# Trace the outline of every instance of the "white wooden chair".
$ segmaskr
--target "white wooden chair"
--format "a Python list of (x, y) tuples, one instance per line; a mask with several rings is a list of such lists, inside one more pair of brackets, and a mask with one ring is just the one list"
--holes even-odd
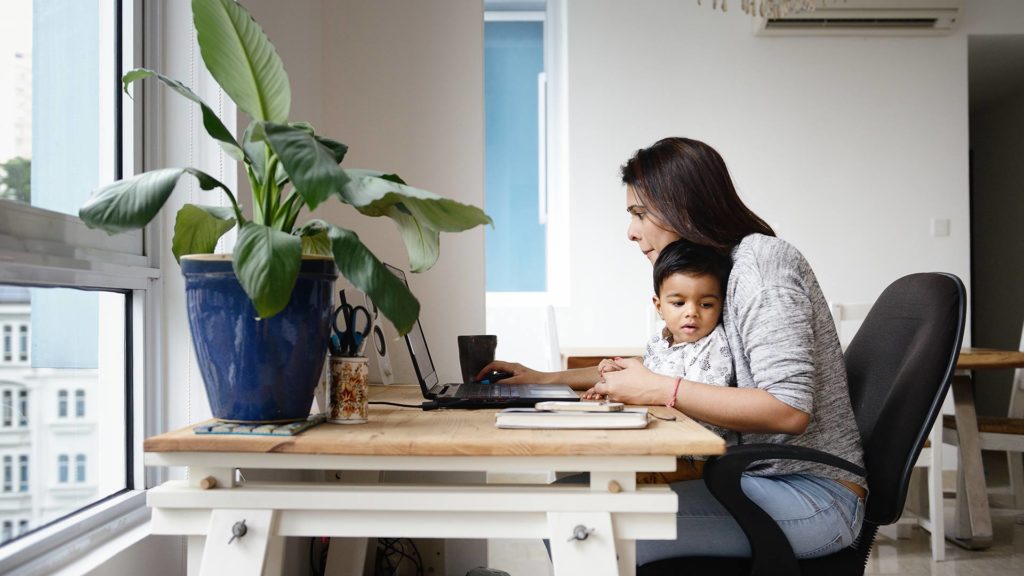
[[(1006, 417), (982, 417), (978, 418), (979, 436), (979, 445), (982, 450), (999, 451), (1007, 451), (1010, 489), (1012, 500), (1012, 507), (1019, 510), (1024, 508), (1024, 452), (1024, 368), (1015, 369), (1008, 413)], [(954, 418), (946, 417), (945, 422), (946, 429), (956, 429), (956, 424)], [(957, 434), (948, 434), (944, 437), (947, 443), (957, 444)], [(1019, 350), (1024, 351), (1024, 328), (1023, 326)]]
[[(930, 435), (930, 446), (926, 445), (922, 450), (915, 465), (915, 472), (922, 475), (927, 470), (927, 505), (929, 512), (929, 519), (903, 517), (895, 525), (896, 537), (903, 538), (909, 537), (909, 530), (914, 523), (919, 523), (931, 533), (931, 545), (933, 561), (943, 561), (945, 549), (945, 530), (943, 506), (942, 478), (941, 421), (938, 421)], [(860, 323), (867, 315), (873, 303), (846, 303), (830, 302), (830, 309), (840, 340), (841, 345), (844, 350), (852, 339)], [(920, 481), (911, 485), (911, 490), (918, 492), (907, 499), (923, 503)], [(939, 450), (930, 447), (939, 446)]]

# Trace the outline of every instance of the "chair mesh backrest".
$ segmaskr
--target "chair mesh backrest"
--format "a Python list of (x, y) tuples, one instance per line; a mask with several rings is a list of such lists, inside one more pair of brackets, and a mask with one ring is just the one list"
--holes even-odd
[(956, 276), (938, 273), (922, 273), (904, 277), (891, 284), (878, 298), (846, 351), (846, 360), (851, 400), (862, 440), (870, 493), (865, 518), (877, 524), (887, 524), (897, 521), (902, 511), (911, 471), (938, 413), (953, 376), (962, 338), (965, 310), (965, 291), (962, 283)]

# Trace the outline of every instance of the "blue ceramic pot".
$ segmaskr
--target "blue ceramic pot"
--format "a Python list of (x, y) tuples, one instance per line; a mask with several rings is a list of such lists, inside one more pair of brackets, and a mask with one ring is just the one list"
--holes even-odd
[(295, 421), (308, 418), (316, 386), (320, 379), (328, 345), (333, 286), (338, 274), (332, 259), (304, 258), (291, 300), (284, 310), (271, 318), (260, 320), (252, 304), (236, 278), (229, 255), (194, 255), (181, 258), (181, 268), (185, 278), (186, 304), (193, 343), (213, 415), (219, 419), (246, 423)]

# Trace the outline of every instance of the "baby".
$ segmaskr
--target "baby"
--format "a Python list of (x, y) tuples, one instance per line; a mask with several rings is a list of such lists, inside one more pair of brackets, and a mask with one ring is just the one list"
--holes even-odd
[[(730, 386), (734, 377), (733, 363), (725, 333), (720, 321), (731, 263), (730, 259), (711, 248), (677, 239), (663, 249), (654, 266), (654, 305), (665, 324), (664, 328), (648, 342), (643, 360), (645, 366), (655, 373), (713, 385)], [(686, 459), (680, 461), (676, 474), (640, 474), (637, 480), (642, 483), (675, 481), (700, 477), (703, 462)], [(620, 369), (613, 359), (605, 359), (598, 365), (601, 373)], [(708, 428), (724, 438), (729, 434), (728, 430), (703, 423)]]

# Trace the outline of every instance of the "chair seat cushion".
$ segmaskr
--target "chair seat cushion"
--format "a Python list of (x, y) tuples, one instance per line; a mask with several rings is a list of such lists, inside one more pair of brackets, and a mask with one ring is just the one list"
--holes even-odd
[[(985, 416), (978, 416), (978, 427), (980, 432), (985, 433), (992, 433), (1024, 435), (1024, 418), (995, 417)], [(950, 415), (943, 415), (943, 424), (945, 428), (956, 429), (957, 425), (954, 416)]]

